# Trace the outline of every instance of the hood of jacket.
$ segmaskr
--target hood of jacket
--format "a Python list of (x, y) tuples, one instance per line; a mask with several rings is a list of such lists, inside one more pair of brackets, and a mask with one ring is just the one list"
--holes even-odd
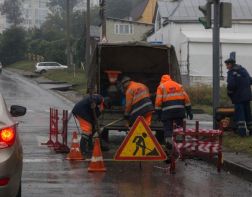
[(160, 84), (164, 83), (168, 81), (171, 81), (171, 79), (170, 75), (166, 74), (162, 76), (161, 79)]

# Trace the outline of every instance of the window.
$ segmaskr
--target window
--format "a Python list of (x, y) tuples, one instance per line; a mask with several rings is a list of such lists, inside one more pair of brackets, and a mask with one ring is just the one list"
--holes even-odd
[(133, 34), (133, 28), (132, 24), (115, 24), (114, 29), (114, 33), (117, 34)]

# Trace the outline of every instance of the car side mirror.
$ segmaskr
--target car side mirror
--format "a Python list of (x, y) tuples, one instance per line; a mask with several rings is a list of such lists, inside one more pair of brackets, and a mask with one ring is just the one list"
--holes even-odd
[(22, 106), (14, 105), (13, 104), (10, 108), (10, 114), (14, 117), (22, 116), (26, 114), (26, 108)]

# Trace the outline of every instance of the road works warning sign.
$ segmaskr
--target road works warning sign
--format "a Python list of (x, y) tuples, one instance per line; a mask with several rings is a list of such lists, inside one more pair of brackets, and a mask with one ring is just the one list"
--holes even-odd
[(166, 155), (158, 142), (148, 126), (145, 121), (144, 118), (139, 116), (135, 122), (130, 130), (130, 131), (117, 151), (115, 156), (114, 159), (117, 160), (124, 160), (129, 161), (136, 160), (134, 161), (159, 160), (166, 160)]

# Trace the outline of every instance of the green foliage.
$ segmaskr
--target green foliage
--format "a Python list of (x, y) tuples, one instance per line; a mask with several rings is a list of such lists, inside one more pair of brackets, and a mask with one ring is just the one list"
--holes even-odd
[(45, 73), (44, 76), (49, 79), (56, 81), (64, 81), (75, 85), (74, 88), (77, 92), (84, 94), (86, 93), (86, 81), (85, 72), (81, 69), (77, 69), (75, 72), (75, 76), (74, 73), (72, 70), (52, 70)]
[(235, 134), (232, 132), (225, 132), (224, 134), (223, 141), (223, 145), (230, 150), (238, 152), (245, 152), (251, 154), (252, 154), (252, 138), (250, 137), (241, 137), (236, 134)]
[[(67, 0), (50, 0), (48, 3), (48, 7), (49, 7), (51, 11), (55, 13), (56, 10), (60, 11), (63, 15), (64, 12), (66, 12), (66, 4)], [(78, 0), (69, 0), (69, 3), (70, 7), (74, 7), (78, 2)]]
[[(193, 105), (205, 105), (212, 106), (212, 86), (208, 85), (196, 85), (198, 86), (187, 87), (186, 90), (190, 97), (191, 101)], [(230, 106), (231, 104), (230, 99), (228, 98), (226, 90), (226, 86), (222, 86), (220, 89), (220, 105), (223, 106)]]
[(23, 59), (27, 48), (26, 39), (25, 41), (26, 36), (26, 32), (21, 28), (17, 27), (13, 27), (9, 29), (5, 31), (4, 31), (1, 37), (0, 46), (0, 54), (1, 60), (3, 64), (8, 64), (16, 62), (18, 60), (19, 60)]
[(16, 62), (13, 64), (8, 65), (8, 67), (22, 70), (26, 71), (30, 71), (33, 72), (35, 68), (34, 65), (35, 67), (35, 62), (23, 60), (24, 61), (20, 61)]
[(19, 25), (23, 20), (22, 15), (21, 8), (21, 4), (20, 0), (5, 0), (3, 4), (1, 5), (0, 6), (0, 10), (2, 15), (6, 15), (6, 19), (7, 18), (9, 23), (11, 23), (15, 26)]
[[(75, 90), (80, 93), (85, 94), (86, 92), (86, 77), (85, 72), (81, 69), (76, 69), (75, 73), (75, 75), (73, 70), (51, 70), (46, 72), (43, 76), (54, 81), (62, 81), (70, 83), (76, 85), (72, 88)], [(35, 62), (29, 61), (20, 61), (13, 64), (9, 65), (8, 66), (8, 67), (22, 70), (29, 71), (33, 72), (35, 68)]]
[(56, 61), (63, 64), (66, 64), (66, 55), (65, 51), (66, 47), (66, 43), (65, 40), (56, 40), (58, 41), (50, 42), (46, 45), (46, 49), (44, 55), (45, 61)]

